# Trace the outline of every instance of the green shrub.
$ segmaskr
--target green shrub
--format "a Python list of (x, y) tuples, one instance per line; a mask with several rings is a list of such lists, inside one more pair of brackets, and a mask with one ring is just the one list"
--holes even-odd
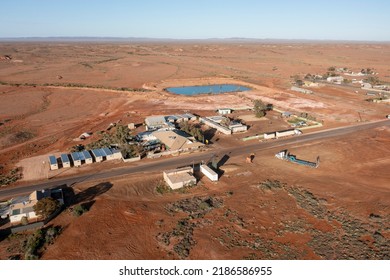
[(77, 217), (78, 217), (89, 211), (85, 205), (79, 204), (80, 205), (76, 205), (73, 209), (73, 215)]

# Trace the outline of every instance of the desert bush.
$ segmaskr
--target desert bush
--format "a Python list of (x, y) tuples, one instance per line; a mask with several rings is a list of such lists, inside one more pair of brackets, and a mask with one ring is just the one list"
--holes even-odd
[(45, 240), (46, 244), (53, 244), (56, 237), (60, 234), (61, 230), (61, 227), (59, 226), (54, 226), (56, 227), (51, 227), (46, 230), (45, 236)]
[(12, 170), (6, 174), (0, 174), (0, 186), (5, 186), (15, 182), (20, 179), (22, 178), (22, 176), (20, 168), (17, 168)]
[(35, 137), (34, 133), (33, 133), (29, 131), (19, 131), (12, 137), (13, 141), (18, 142), (22, 142), (33, 138), (34, 137)]
[(170, 187), (166, 185), (163, 181), (159, 181), (156, 187), (156, 189), (157, 193), (162, 194), (168, 193), (172, 191)]
[(41, 230), (37, 230), (34, 234), (30, 235), (25, 242), (24, 247), (25, 259), (28, 260), (35, 260), (39, 258), (38, 249), (43, 245), (45, 241), (44, 236), (44, 232)]
[(77, 217), (78, 217), (89, 211), (87, 207), (85, 205), (79, 204), (80, 205), (76, 205), (73, 209), (73, 215)]

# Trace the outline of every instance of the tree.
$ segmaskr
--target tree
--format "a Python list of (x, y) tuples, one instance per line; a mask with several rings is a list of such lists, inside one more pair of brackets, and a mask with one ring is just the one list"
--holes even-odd
[(122, 154), (123, 158), (131, 158), (136, 157), (139, 153), (139, 149), (138, 151), (137, 146), (130, 144), (124, 144), (120, 146), (120, 150)]
[(37, 215), (41, 216), (45, 219), (47, 218), (57, 210), (59, 209), (60, 205), (59, 201), (56, 200), (50, 197), (46, 197), (38, 201), (33, 207), (34, 210)]
[(118, 142), (118, 144), (126, 144), (128, 141), (130, 134), (130, 129), (126, 126), (121, 125), (117, 125), (116, 129), (116, 133), (115, 137)]
[(267, 106), (259, 99), (255, 100), (254, 101), (254, 110), (256, 117), (260, 118), (264, 116), (265, 116), (265, 112), (267, 108)]

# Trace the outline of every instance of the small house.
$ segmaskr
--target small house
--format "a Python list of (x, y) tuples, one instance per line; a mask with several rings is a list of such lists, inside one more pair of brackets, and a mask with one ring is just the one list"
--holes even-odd
[(182, 168), (166, 171), (163, 172), (163, 176), (165, 181), (171, 188), (172, 189), (178, 189), (188, 185), (194, 185), (197, 183), (196, 179), (193, 175), (193, 168), (191, 167), (186, 167)]
[(80, 156), (78, 152), (74, 152), (70, 154), (72, 155), (71, 156), (73, 163), (73, 165), (76, 167), (81, 166), (81, 160)]
[(69, 158), (67, 154), (61, 154), (60, 158), (62, 163), (62, 167), (65, 168), (71, 167)]
[(34, 205), (40, 200), (47, 197), (50, 197), (57, 200), (62, 204), (64, 204), (64, 199), (62, 189), (48, 189), (37, 191), (35, 191), (28, 196), (24, 201), (18, 202), (10, 205), (10, 220), (11, 224), (16, 224), (20, 223), (24, 217), (29, 222), (33, 222), (38, 221), (39, 217), (34, 210)]
[(240, 123), (234, 123), (230, 125), (229, 124), (229, 129), (230, 129), (232, 133), (243, 132), (247, 131), (248, 128), (247, 125), (244, 125)]
[(146, 130), (154, 130), (165, 127), (167, 124), (167, 122), (164, 116), (152, 116), (145, 118)]
[(217, 112), (221, 115), (231, 114), (232, 113), (232, 109), (228, 108), (221, 108), (217, 109)]
[(89, 164), (93, 163), (93, 159), (89, 151), (83, 150), (85, 151), (79, 152), (83, 154), (85, 160), (85, 164)]
[(56, 157), (52, 155), (53, 156), (49, 156), (50, 171), (51, 170), (57, 170), (58, 168), (58, 164), (57, 159)]
[(100, 149), (104, 152), (106, 160), (111, 160), (115, 159), (112, 152), (109, 148), (105, 147), (105, 148)]
[(120, 150), (111, 148), (111, 152), (112, 152), (113, 159), (122, 159), (122, 154)]
[(103, 160), (104, 155), (101, 150), (102, 149), (95, 149), (91, 150), (91, 152), (96, 163), (97, 162), (102, 162)]

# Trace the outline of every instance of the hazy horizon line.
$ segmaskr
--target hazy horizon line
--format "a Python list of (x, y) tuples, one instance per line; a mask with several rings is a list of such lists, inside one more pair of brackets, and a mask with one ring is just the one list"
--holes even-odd
[(341, 42), (350, 43), (390, 43), (390, 40), (352, 40), (330, 39), (295, 39), (273, 38), (258, 38), (238, 37), (216, 38), (166, 38), (144, 37), (128, 37), (106, 36), (21, 36), (17, 37), (0, 37), (0, 42), (11, 42), (15, 41), (22, 42), (62, 42), (98, 42), (139, 41), (137, 42), (145, 41), (161, 42), (190, 41), (229, 41), (238, 42), (242, 41), (251, 42), (292, 42), (304, 42), (308, 43), (312, 42), (333, 43), (343, 43)]

